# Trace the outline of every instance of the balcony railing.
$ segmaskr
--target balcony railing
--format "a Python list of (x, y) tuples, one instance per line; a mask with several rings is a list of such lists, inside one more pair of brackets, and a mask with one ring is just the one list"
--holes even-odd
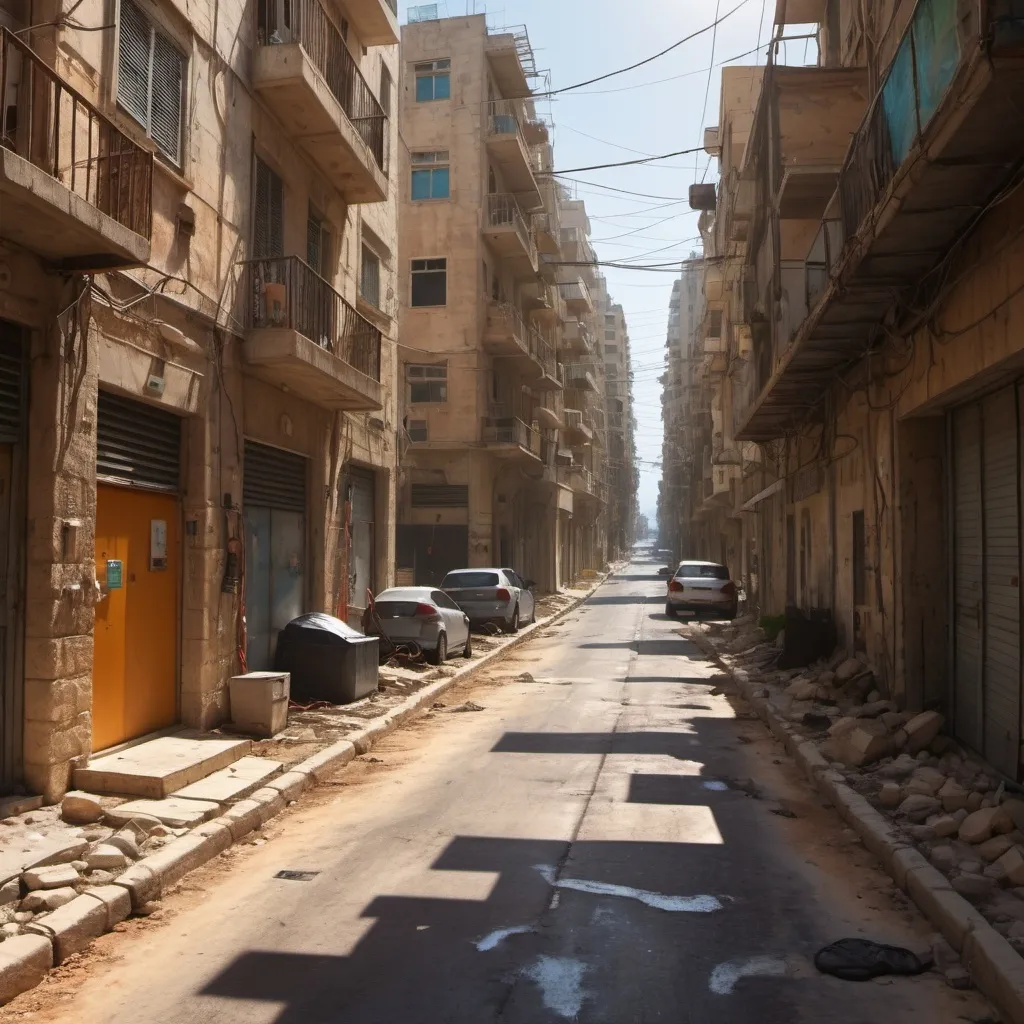
[(357, 370), (375, 380), (380, 381), (381, 331), (357, 312), (329, 283), (297, 256), (252, 260), (246, 264), (249, 277), (249, 328), (290, 328), (333, 354)]
[(481, 441), (486, 444), (516, 445), (539, 455), (541, 448), (541, 436), (539, 431), (517, 417), (493, 416), (487, 418), (482, 425)]
[(503, 100), (491, 100), (486, 103), (486, 130), (488, 135), (495, 136), (516, 136), (522, 144), (524, 150), (528, 151), (528, 145), (523, 130), (522, 110), (520, 101)]
[(376, 97), (363, 77), (340, 32), (317, 0), (257, 0), (257, 37), (260, 44), (270, 46), (288, 43), (299, 43), (321, 75), (355, 129), (369, 148), (379, 168), (387, 175), (389, 138), (388, 119)]
[(538, 259), (537, 246), (535, 236), (521, 210), (515, 194), (488, 194), (487, 199), (487, 222), (489, 227), (494, 228), (508, 227), (513, 229), (528, 256), (531, 267), (531, 277), (536, 274)]
[(76, 90), (70, 87), (25, 43), (5, 29), (0, 29), (0, 145), (35, 165), (66, 188), (127, 229), (149, 240), (152, 232), (152, 154), (133, 142)]

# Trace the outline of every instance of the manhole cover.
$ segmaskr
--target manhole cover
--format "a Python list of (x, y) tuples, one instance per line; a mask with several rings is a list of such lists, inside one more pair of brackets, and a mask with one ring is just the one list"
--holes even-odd
[(289, 870), (281, 870), (274, 877), (279, 879), (301, 881), (309, 881), (316, 877), (320, 872), (316, 871)]

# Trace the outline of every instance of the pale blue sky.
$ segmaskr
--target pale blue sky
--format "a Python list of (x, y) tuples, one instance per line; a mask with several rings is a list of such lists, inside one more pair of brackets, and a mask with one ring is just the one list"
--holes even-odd
[[(768, 41), (775, 2), (771, 0), (447, 0), (438, 4), (442, 17), (486, 12), (491, 28), (526, 24), (540, 69), (549, 70), (552, 90), (565, 87), (639, 61), (714, 21), (717, 7), (721, 15), (740, 6), (718, 26), (714, 47), (714, 64), (747, 52)], [(701, 146), (704, 126), (717, 124), (720, 68), (710, 73), (713, 33), (707, 32), (647, 66), (539, 104), (540, 112), (553, 118), (556, 170), (600, 164)], [(701, 153), (651, 164), (580, 173), (577, 188), (591, 215), (592, 236), (599, 259), (657, 264), (686, 258), (698, 246), (696, 216), (685, 201), (666, 206), (674, 199), (686, 200), (688, 186), (703, 177), (709, 158)], [(638, 456), (641, 461), (640, 511), (655, 512), (662, 436), (660, 385), (672, 274), (605, 268), (611, 294), (624, 307), (632, 343)], [(596, 184), (659, 196), (666, 199), (642, 199), (602, 190)], [(733, 63), (763, 63), (763, 55), (750, 54)], [(401, 0), (400, 17), (404, 23), (410, 3)], [(715, 181), (715, 166), (709, 167), (705, 181)]]

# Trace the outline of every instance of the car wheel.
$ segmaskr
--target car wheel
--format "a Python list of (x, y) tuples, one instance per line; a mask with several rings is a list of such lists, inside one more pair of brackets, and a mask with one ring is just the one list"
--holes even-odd
[(506, 626), (506, 632), (510, 634), (514, 634), (518, 632), (520, 627), (520, 612), (518, 604), (513, 611), (511, 620)]
[(445, 633), (441, 632), (439, 635), (436, 648), (432, 651), (428, 653), (428, 659), (432, 665), (441, 665), (447, 660), (447, 642)]
[(473, 656), (472, 641), (472, 637), (471, 633), (468, 633), (466, 642), (462, 654), (464, 658), (468, 659)]
[(672, 618), (676, 618), (676, 612), (674, 607), (672, 604), (667, 602), (665, 608), (665, 613), (667, 617)]

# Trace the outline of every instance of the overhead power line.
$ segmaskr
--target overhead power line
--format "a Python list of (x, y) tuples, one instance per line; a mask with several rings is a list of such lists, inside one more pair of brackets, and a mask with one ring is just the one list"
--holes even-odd
[(688, 155), (704, 151), (702, 146), (682, 150), (656, 156), (624, 161), (556, 171), (544, 172), (537, 172), (538, 175), (556, 177), (565, 176), (571, 174), (602, 169), (645, 164), (666, 159), (677, 156)]
[(684, 37), (658, 53), (652, 56), (628, 66), (567, 87), (534, 94), (534, 98), (552, 97), (608, 79), (646, 65), (662, 57), (678, 48), (687, 42), (717, 28), (718, 25), (747, 4), (751, 0), (741, 0), (737, 5), (710, 24)]

